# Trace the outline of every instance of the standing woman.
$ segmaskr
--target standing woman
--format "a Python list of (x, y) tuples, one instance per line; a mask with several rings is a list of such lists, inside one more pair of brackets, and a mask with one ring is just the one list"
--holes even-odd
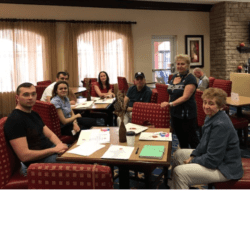
[(61, 125), (61, 131), (62, 135), (73, 135), (79, 132), (84, 129), (88, 129), (92, 127), (92, 126), (96, 126), (96, 120), (92, 118), (81, 117), (81, 114), (74, 114), (73, 110), (71, 108), (70, 102), (68, 97), (69, 89), (68, 83), (65, 81), (59, 81), (54, 85), (54, 89), (53, 89), (51, 102), (56, 108), (59, 118)]
[(190, 62), (190, 58), (188, 55), (180, 54), (175, 57), (176, 65), (178, 73), (174, 75), (169, 84), (168, 88), (168, 92), (170, 96), (170, 102), (162, 102), (160, 107), (170, 106), (171, 119), (173, 127), (179, 142), (181, 148), (188, 148), (190, 147), (195, 149), (199, 143), (199, 139), (196, 133), (197, 113), (197, 108), (195, 98), (195, 93), (197, 86), (197, 82), (195, 77), (189, 72)]
[(108, 74), (104, 71), (99, 72), (98, 81), (99, 87), (98, 85), (94, 85), (94, 88), (99, 97), (115, 97), (115, 95), (116, 94), (112, 93), (112, 89), (109, 82), (109, 78)]

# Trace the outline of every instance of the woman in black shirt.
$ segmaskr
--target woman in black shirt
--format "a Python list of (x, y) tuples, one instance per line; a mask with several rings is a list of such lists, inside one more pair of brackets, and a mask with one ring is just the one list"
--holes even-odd
[(188, 148), (190, 147), (195, 149), (199, 143), (199, 139), (196, 133), (197, 115), (197, 110), (195, 98), (195, 93), (197, 86), (196, 78), (189, 72), (190, 62), (190, 58), (188, 55), (180, 54), (175, 57), (176, 65), (178, 73), (174, 75), (169, 84), (168, 88), (168, 92), (170, 96), (170, 102), (162, 102), (160, 107), (170, 106), (171, 119), (173, 127), (179, 142), (181, 148)]

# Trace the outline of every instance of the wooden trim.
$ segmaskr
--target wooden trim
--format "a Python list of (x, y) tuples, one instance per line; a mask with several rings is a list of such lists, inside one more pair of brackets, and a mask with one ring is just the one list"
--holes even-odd
[(158, 10), (181, 11), (193, 11), (206, 12), (210, 12), (213, 5), (209, 4), (189, 4), (185, 3), (165, 2), (158, 2), (142, 1), (120, 0), (110, 0), (102, 1), (90, 0), (92, 1), (86, 0), (75, 0), (71, 1), (65, 0), (0, 0), (0, 3), (18, 4), (41, 5), (46, 5), (69, 6), (87, 7), (102, 8), (107, 8), (130, 9), (135, 9), (154, 10)]

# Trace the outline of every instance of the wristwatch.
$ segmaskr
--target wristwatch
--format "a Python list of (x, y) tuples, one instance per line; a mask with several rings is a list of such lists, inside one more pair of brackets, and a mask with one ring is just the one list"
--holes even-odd
[(171, 102), (169, 103), (170, 107), (173, 107), (173, 105), (174, 107), (173, 102)]

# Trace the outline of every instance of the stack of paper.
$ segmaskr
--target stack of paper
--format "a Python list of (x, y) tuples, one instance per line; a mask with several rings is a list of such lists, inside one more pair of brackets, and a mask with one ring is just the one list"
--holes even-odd
[(80, 145), (85, 142), (92, 142), (96, 144), (106, 143), (110, 143), (110, 131), (108, 130), (102, 131), (104, 130), (98, 129), (90, 129), (88, 130), (82, 130), (78, 139), (77, 145)]
[(98, 144), (97, 144), (94, 142), (85, 142), (83, 143), (79, 146), (69, 151), (68, 152), (68, 153), (80, 155), (84, 156), (88, 156), (92, 154), (98, 150), (106, 146)]
[(172, 141), (172, 133), (168, 133), (160, 131), (161, 132), (154, 132), (156, 133), (149, 132), (145, 132), (141, 133), (140, 138), (139, 136), (139, 140), (146, 140), (163, 141)]
[(88, 101), (84, 102), (75, 106), (75, 109), (77, 109), (89, 107), (95, 102), (93, 101)]
[(134, 149), (134, 147), (124, 146), (115, 145), (111, 145), (107, 151), (106, 151), (102, 157), (102, 158), (113, 159), (125, 159), (123, 160), (129, 159)]
[(134, 134), (138, 134), (142, 132), (143, 131), (147, 130), (148, 128), (148, 127), (135, 124), (131, 123), (129, 123), (125, 125), (126, 129), (126, 131), (132, 131), (136, 133)]
[(107, 98), (103, 99), (100, 99), (94, 102), (97, 104), (110, 104), (114, 102), (115, 98)]

